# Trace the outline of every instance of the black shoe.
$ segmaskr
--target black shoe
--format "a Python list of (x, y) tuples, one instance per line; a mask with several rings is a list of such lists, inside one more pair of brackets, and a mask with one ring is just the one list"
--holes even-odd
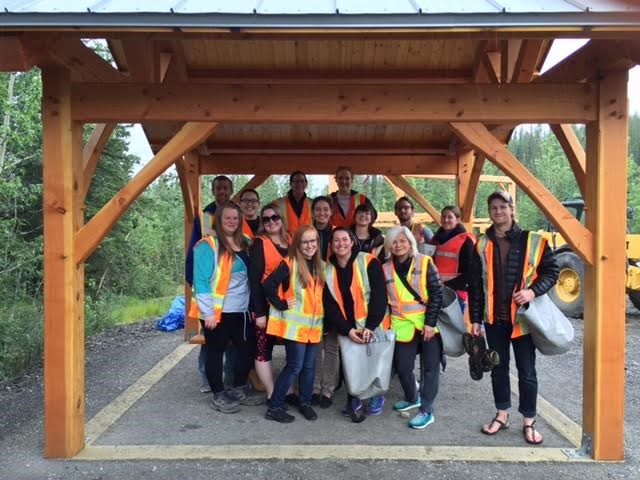
[(299, 406), (300, 400), (298, 395), (293, 393), (285, 395), (285, 401), (288, 405), (295, 406), (295, 407)]
[(363, 422), (366, 418), (366, 416), (363, 412), (363, 408), (357, 411), (353, 411), (351, 408), (350, 415), (351, 421), (354, 423), (359, 423)]
[(319, 404), (320, 408), (325, 409), (326, 409), (332, 406), (333, 402), (331, 398), (324, 395), (320, 396)]
[(313, 393), (312, 396), (311, 401), (311, 405), (316, 406), (320, 404), (321, 395), (317, 393)]
[(317, 415), (313, 408), (309, 405), (299, 406), (299, 412), (309, 421), (314, 421), (317, 419)]
[(266, 419), (275, 421), (281, 423), (290, 423), (294, 421), (295, 417), (287, 413), (282, 409), (268, 409), (265, 416)]
[(483, 371), (481, 359), (481, 355), (476, 354), (469, 357), (468, 362), (469, 363), (470, 375), (473, 380), (481, 380), (483, 376)]
[(482, 366), (484, 372), (490, 372), (494, 368), (500, 363), (499, 354), (494, 350), (486, 350), (482, 356), (481, 360)]
[[(285, 411), (288, 411), (289, 407), (286, 403), (283, 403), (279, 408)], [(265, 400), (267, 401), (265, 402), (268, 409), (270, 409), (272, 408), (271, 404), (271, 400), (270, 398)]]

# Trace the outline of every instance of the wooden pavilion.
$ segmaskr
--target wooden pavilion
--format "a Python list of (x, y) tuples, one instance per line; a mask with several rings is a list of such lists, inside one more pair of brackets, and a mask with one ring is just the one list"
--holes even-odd
[[(625, 307), (625, 239), (627, 136), (627, 70), (640, 61), (640, 5), (630, 0), (479, 0), (315, 1), (306, 6), (287, 0), (221, 2), (137, 1), (68, 2), (0, 0), (0, 71), (25, 71), (39, 66), (43, 82), (45, 345), (45, 457), (72, 457), (84, 447), (84, 263), (139, 194), (171, 165), (177, 166), (184, 199), (186, 235), (199, 206), (199, 176), (207, 174), (254, 174), (249, 184), (256, 187), (270, 175), (300, 169), (308, 173), (332, 173), (337, 165), (347, 164), (357, 173), (380, 174), (424, 203), (402, 174), (452, 174), (457, 180), (457, 199), (467, 223), (471, 220), (476, 189), (484, 161), (497, 165), (531, 197), (585, 261), (588, 293), (585, 300), (583, 446), (595, 460), (623, 459)], [(581, 225), (505, 147), (515, 126), (524, 123), (549, 124), (564, 148), (586, 204), (586, 225)], [(141, 122), (155, 157), (91, 219), (85, 219), (83, 204), (102, 150), (116, 123)], [(552, 69), (540, 75), (541, 66), (554, 39), (582, 37), (591, 41)], [(114, 62), (105, 61), (87, 46), (86, 39), (105, 39)], [(570, 127), (573, 123), (586, 124), (587, 146), (584, 151)], [(96, 122), (94, 134), (83, 146), (82, 126)]]

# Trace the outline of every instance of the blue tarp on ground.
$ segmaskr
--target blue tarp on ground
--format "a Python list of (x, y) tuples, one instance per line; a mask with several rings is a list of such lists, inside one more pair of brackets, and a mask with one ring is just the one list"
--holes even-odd
[(166, 315), (157, 321), (156, 325), (156, 329), (162, 331), (172, 331), (184, 328), (185, 312), (185, 296), (177, 296), (173, 301)]

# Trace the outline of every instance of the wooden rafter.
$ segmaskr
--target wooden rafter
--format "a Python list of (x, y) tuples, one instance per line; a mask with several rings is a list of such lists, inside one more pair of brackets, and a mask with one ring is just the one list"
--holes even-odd
[(195, 209), (195, 203), (194, 192), (192, 192), (188, 176), (188, 170), (185, 157), (183, 157), (176, 159), (175, 166), (178, 176), (182, 194), (185, 212), (185, 221), (192, 223), (194, 219), (196, 210)]
[[(345, 123), (483, 121), (499, 123), (519, 122), (542, 123), (579, 123), (593, 120), (595, 99), (594, 91), (582, 85), (563, 84), (449, 85), (434, 85), (426, 89), (419, 86), (399, 85), (372, 86), (292, 85), (259, 85), (123, 84), (73, 84), (73, 120), (86, 122), (163, 120), (178, 121), (209, 121), (214, 117), (221, 122), (287, 123), (341, 122)], [(302, 103), (294, 99), (305, 99)]]
[(75, 241), (76, 247), (75, 261), (80, 265), (95, 249), (132, 202), (142, 193), (146, 187), (178, 159), (188, 151), (202, 143), (216, 129), (217, 123), (188, 123), (168, 142), (138, 174), (96, 213), (94, 217), (77, 232)]
[(459, 137), (465, 141), (471, 146), (481, 151), (488, 159), (511, 177), (557, 227), (567, 241), (586, 262), (593, 263), (593, 234), (579, 222), (553, 195), (548, 189), (519, 162), (515, 156), (509, 152), (505, 145), (499, 142), (487, 129), (483, 124), (475, 123), (452, 123), (451, 126)]
[(147, 36), (134, 36), (136, 37), (126, 38), (121, 41), (122, 49), (126, 59), (126, 67), (132, 80), (136, 82), (160, 82), (161, 70), (158, 64), (159, 60), (154, 43), (150, 41)]
[(521, 44), (520, 49), (514, 68), (512, 79), (512, 83), (529, 83), (538, 73), (538, 69), (543, 50), (546, 44), (546, 40), (536, 39), (525, 39)]
[(207, 156), (201, 156), (200, 170), (202, 175), (219, 174), (245, 174), (252, 173), (256, 175), (287, 174), (298, 168), (308, 174), (326, 174), (330, 172), (334, 172), (339, 165), (350, 165), (356, 174), (393, 174), (397, 175), (419, 173), (427, 171), (437, 174), (454, 174), (456, 170), (456, 158), (452, 156), (428, 155), (382, 155), (316, 154), (218, 154)]
[(553, 132), (561, 145), (576, 179), (577, 184), (584, 199), (585, 193), (586, 171), (586, 155), (584, 149), (581, 144), (571, 125), (563, 124), (557, 124), (549, 126)]
[(431, 205), (432, 204), (410, 184), (406, 179), (399, 175), (388, 175), (387, 178), (399, 188), (423, 207), (432, 218), (434, 222), (440, 225), (440, 212)]
[(393, 191), (397, 199), (405, 195), (405, 192), (394, 183), (389, 177), (385, 176), (384, 177), (385, 181), (389, 184)]
[(27, 71), (31, 69), (36, 63), (36, 59), (33, 54), (26, 49), (18, 35), (11, 36), (0, 36), (0, 71), (10, 72)]
[(548, 70), (537, 79), (538, 82), (550, 83), (561, 82), (578, 82), (595, 78), (600, 72), (629, 70), (634, 64), (640, 63), (640, 45), (638, 41), (616, 40), (592, 40)]
[(81, 192), (81, 198), (84, 199), (87, 194), (101, 155), (111, 135), (117, 124), (115, 123), (110, 123), (106, 124), (97, 124), (91, 136), (87, 142), (83, 150), (83, 170)]
[(233, 202), (238, 202), (243, 191), (247, 189), (256, 189), (261, 185), (268, 179), (270, 175), (266, 175), (255, 175), (241, 188), (237, 192), (232, 198)]

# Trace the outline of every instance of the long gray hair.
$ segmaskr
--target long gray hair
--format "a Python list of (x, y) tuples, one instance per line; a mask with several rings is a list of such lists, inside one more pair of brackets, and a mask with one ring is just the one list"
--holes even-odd
[(384, 243), (384, 249), (386, 253), (386, 258), (391, 258), (391, 248), (394, 241), (400, 234), (404, 235), (408, 240), (411, 245), (411, 256), (416, 256), (418, 252), (417, 243), (415, 238), (410, 229), (405, 226), (400, 225), (396, 225), (387, 231)]

